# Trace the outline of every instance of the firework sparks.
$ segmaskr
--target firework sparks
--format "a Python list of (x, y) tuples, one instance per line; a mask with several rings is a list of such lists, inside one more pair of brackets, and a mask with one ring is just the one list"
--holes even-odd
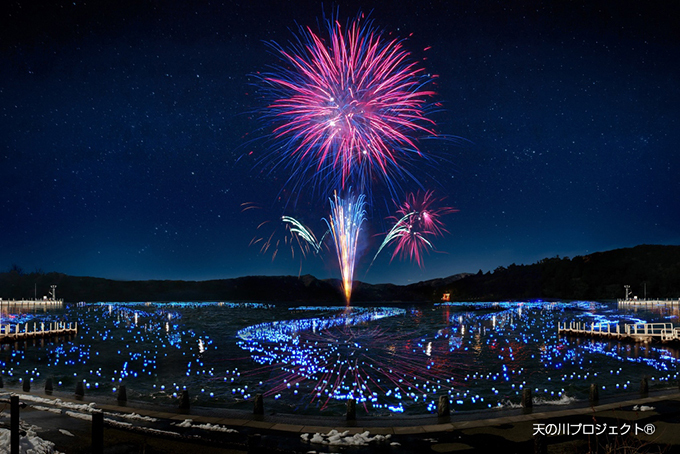
[[(290, 216), (283, 215), (280, 219), (280, 224), (271, 220), (266, 220), (260, 223), (256, 229), (259, 232), (267, 232), (268, 227), (274, 226), (270, 232), (255, 236), (251, 241), (249, 246), (259, 245), (261, 254), (272, 253), (272, 261), (276, 258), (281, 249), (289, 249), (293, 259), (296, 255), (295, 250), (299, 251), (301, 257), (306, 257), (308, 253), (319, 254), (327, 232), (318, 240), (312, 230), (306, 226), (300, 221)], [(242, 204), (242, 212), (261, 208), (253, 203), (250, 202)]]
[[(283, 46), (274, 42), (268, 43), (279, 61), (267, 71), (256, 75), (264, 100), (268, 103), (261, 113), (262, 119), (270, 122), (276, 144), (271, 154), (264, 158), (273, 168), (284, 167), (291, 171), (287, 184), (293, 185), (297, 195), (301, 187), (309, 185), (323, 195), (336, 191), (331, 200), (331, 213), (325, 221), (334, 243), (340, 267), (346, 302), (350, 300), (360, 231), (366, 216), (366, 198), (373, 198), (373, 184), (380, 181), (392, 195), (402, 191), (397, 179), (416, 178), (408, 167), (414, 159), (424, 157), (418, 146), (420, 139), (437, 136), (434, 130), (435, 122), (427, 116), (436, 108), (431, 99), (435, 93), (429, 88), (436, 76), (427, 73), (406, 49), (403, 40), (389, 37), (361, 14), (342, 25), (336, 14), (324, 20), (320, 32), (300, 25), (294, 40)], [(448, 209), (432, 210), (428, 208), (431, 196), (429, 192), (421, 200), (407, 199), (406, 206), (421, 204), (425, 207), (400, 212), (401, 219), (390, 232), (380, 249), (393, 242), (397, 245), (394, 254), (408, 255), (422, 266), (422, 251), (433, 247), (428, 236), (441, 235), (443, 227), (438, 218)], [(318, 253), (322, 242), (294, 218), (285, 216), (281, 219), (298, 245)], [(272, 247), (273, 236), (261, 240), (265, 249)], [(359, 196), (338, 197), (337, 193), (350, 194), (352, 187)], [(276, 255), (280, 243), (273, 246)]]
[(397, 222), (390, 230), (387, 234), (384, 240), (376, 253), (371, 263), (371, 266), (382, 250), (393, 241), (398, 240), (402, 237), (410, 233), (409, 224), (408, 220), (414, 213), (412, 212), (407, 214), (397, 221)]
[(345, 198), (339, 198), (336, 191), (334, 198), (330, 199), (331, 209), (330, 219), (326, 221), (335, 246), (340, 267), (346, 301), (349, 304), (352, 289), (352, 283), (360, 230), (366, 216), (365, 207), (365, 198), (364, 194), (357, 196), (350, 195)]
[(319, 242), (313, 232), (302, 224), (301, 222), (289, 216), (282, 216), (281, 220), (286, 223), (291, 234), (297, 238), (301, 239), (311, 246), (312, 249), (315, 253), (319, 253), (321, 248), (321, 244), (325, 236), (325, 234)]
[(406, 201), (398, 207), (397, 212), (401, 217), (393, 217), (396, 223), (387, 234), (373, 260), (374, 261), (383, 249), (392, 242), (397, 243), (391, 259), (399, 255), (403, 257), (408, 256), (411, 260), (415, 260), (422, 268), (424, 251), (435, 248), (428, 238), (440, 236), (447, 232), (441, 219), (444, 215), (458, 211), (450, 207), (437, 207), (435, 203), (443, 201), (435, 198), (431, 190), (421, 194), (419, 190), (418, 192), (407, 195)]
[(399, 39), (388, 40), (370, 22), (358, 17), (343, 27), (335, 17), (326, 21), (328, 37), (317, 34), (309, 28), (300, 27), (297, 42), (285, 48), (275, 43), (270, 44), (283, 63), (271, 72), (260, 75), (268, 98), (272, 100), (263, 115), (275, 125), (274, 134), (290, 155), (277, 157), (276, 165), (289, 161), (302, 182), (307, 177), (316, 182), (343, 188), (353, 185), (362, 193), (370, 191), (369, 184), (372, 176), (379, 176), (392, 187), (392, 177), (402, 173), (402, 163), (421, 154), (417, 142), (418, 136), (434, 136), (434, 122), (425, 116), (432, 108), (429, 98), (435, 93), (424, 88), (433, 79), (414, 61)]

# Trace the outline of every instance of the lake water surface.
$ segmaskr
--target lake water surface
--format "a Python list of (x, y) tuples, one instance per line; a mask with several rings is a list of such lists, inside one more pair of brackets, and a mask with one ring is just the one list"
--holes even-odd
[(591, 382), (602, 386), (601, 397), (638, 391), (643, 374), (650, 378), (650, 388), (675, 386), (678, 376), (679, 350), (658, 344), (636, 344), (600, 339), (566, 337), (557, 335), (557, 322), (620, 323), (675, 321), (679, 315), (660, 308), (654, 311), (618, 309), (616, 305), (591, 302), (549, 303), (544, 302), (361, 306), (353, 308), (224, 302), (220, 303), (131, 303), (67, 304), (61, 309), (22, 312), (3, 307), (1, 324), (65, 321), (79, 323), (79, 334), (70, 338), (22, 342), (0, 345), (0, 368), (4, 381), (18, 385), (21, 380), (32, 380), (32, 388), (42, 389), (46, 378), (51, 377), (57, 390), (75, 390), (76, 381), (84, 381), (87, 395), (114, 395), (120, 385), (125, 383), (129, 400), (175, 404), (182, 390), (188, 389), (194, 405), (252, 410), (252, 396), (263, 393), (267, 411), (308, 414), (343, 414), (347, 398), (357, 399), (357, 411), (375, 415), (400, 413), (415, 414), (435, 413), (438, 396), (448, 394), (454, 411), (519, 406), (523, 387), (530, 387), (537, 405), (563, 404), (587, 398)]

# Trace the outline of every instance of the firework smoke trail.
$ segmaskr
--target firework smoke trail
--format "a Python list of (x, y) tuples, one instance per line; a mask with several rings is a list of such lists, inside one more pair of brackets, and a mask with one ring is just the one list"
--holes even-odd
[(443, 235), (446, 231), (442, 219), (444, 215), (458, 211), (450, 207), (438, 207), (434, 205), (444, 199), (436, 199), (432, 191), (418, 192), (407, 195), (405, 202), (398, 207), (397, 212), (401, 218), (392, 217), (397, 221), (388, 233), (373, 259), (373, 262), (383, 249), (392, 242), (396, 242), (396, 246), (391, 259), (392, 260), (399, 254), (403, 256), (408, 255), (411, 260), (415, 260), (419, 266), (423, 267), (423, 255), (425, 250), (435, 248), (428, 237), (435, 237)]
[(352, 285), (358, 242), (362, 223), (366, 220), (365, 199), (364, 194), (357, 196), (351, 195), (344, 198), (339, 198), (336, 191), (334, 198), (330, 199), (331, 209), (330, 219), (326, 221), (335, 246), (340, 267), (346, 301), (349, 305), (352, 289)]
[(343, 27), (335, 17), (326, 20), (328, 37), (317, 34), (309, 28), (300, 27), (296, 42), (285, 48), (275, 43), (269, 43), (281, 60), (281, 64), (273, 68), (273, 72), (258, 75), (264, 85), (265, 97), (271, 100), (263, 116), (274, 124), (274, 136), (281, 143), (277, 150), (288, 150), (275, 159), (275, 166), (288, 163), (293, 169), (291, 180), (297, 177), (300, 185), (310, 180), (318, 184), (328, 185), (328, 189), (355, 187), (359, 193), (370, 193), (370, 180), (375, 176), (382, 178), (390, 189), (394, 187), (393, 176), (408, 174), (402, 167), (406, 161), (422, 155), (417, 145), (417, 136), (434, 136), (434, 122), (425, 115), (434, 109), (428, 99), (435, 93), (424, 88), (435, 76), (427, 75), (404, 48), (401, 39), (389, 40), (368, 20), (358, 17)]

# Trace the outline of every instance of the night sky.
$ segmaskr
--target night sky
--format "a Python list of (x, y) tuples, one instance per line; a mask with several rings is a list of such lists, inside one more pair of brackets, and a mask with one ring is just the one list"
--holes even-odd
[[(18, 264), (26, 273), (39, 270), (116, 279), (172, 279), (201, 280), (257, 274), (284, 275), (312, 274), (320, 278), (340, 277), (332, 250), (303, 259), (282, 249), (272, 261), (272, 249), (263, 254), (250, 240), (273, 232), (282, 213), (297, 217), (321, 236), (328, 209), (327, 197), (299, 197), (286, 188), (287, 169), (267, 165), (272, 152), (271, 129), (258, 115), (264, 107), (255, 74), (279, 62), (265, 42), (288, 43), (299, 24), (314, 27), (334, 8), (329, 2), (117, 1), (2, 2), (0, 38), (0, 270)], [(440, 138), (419, 141), (420, 150), (429, 157), (413, 167), (416, 180), (400, 182), (406, 190), (430, 189), (459, 211), (444, 218), (448, 234), (437, 239), (422, 268), (407, 260), (390, 260), (391, 252), (381, 254), (368, 271), (394, 208), (393, 195), (377, 187), (372, 198), (355, 278), (370, 283), (405, 283), (516, 264), (529, 264), (546, 257), (580, 255), (642, 244), (680, 244), (680, 32), (676, 2), (609, 1), (483, 1), (337, 2), (342, 20), (367, 12), (379, 28), (404, 41), (413, 58), (438, 77), (434, 88), (443, 108), (432, 114)], [(244, 202), (261, 208), (243, 211)]]

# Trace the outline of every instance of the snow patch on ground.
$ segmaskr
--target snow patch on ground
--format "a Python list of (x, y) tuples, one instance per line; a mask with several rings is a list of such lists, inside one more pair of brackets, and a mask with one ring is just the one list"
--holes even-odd
[(173, 425), (184, 428), (191, 428), (200, 429), (219, 432), (232, 433), (238, 433), (238, 431), (233, 429), (228, 428), (223, 426), (207, 423), (201, 424), (193, 424), (193, 419), (186, 419), (181, 423), (173, 423)]
[(105, 412), (104, 414), (108, 416), (130, 420), (142, 421), (149, 422), (156, 422), (159, 420), (153, 417), (145, 416), (134, 413), (126, 414), (128, 413), (113, 413)]
[(45, 398), (37, 396), (22, 394), (20, 396), (20, 400), (24, 401), (40, 403), (45, 404), (76, 411), (92, 413), (93, 411), (97, 410), (95, 402), (93, 402), (86, 404), (79, 404), (68, 402), (63, 401), (57, 398), (53, 399)]
[(534, 405), (569, 405), (577, 401), (577, 399), (566, 395), (567, 394), (562, 394), (559, 399), (555, 399), (535, 398), (533, 400)]
[(513, 409), (520, 408), (523, 406), (522, 405), (518, 403), (514, 403), (509, 400), (502, 400), (498, 406), (498, 408), (509, 409)]
[(32, 408), (37, 409), (35, 410), (45, 411), (57, 414), (61, 414), (62, 410), (57, 408), (47, 407), (39, 405), (32, 405)]
[(91, 421), (93, 416), (85, 414), (72, 411), (65, 411), (65, 414), (70, 417), (87, 421)]
[(113, 419), (105, 418), (105, 422), (109, 425), (113, 427), (117, 427), (123, 429), (127, 429), (132, 430), (139, 433), (146, 433), (165, 436), (170, 436), (174, 438), (180, 438), (182, 437), (179, 433), (171, 431), (167, 431), (148, 427), (140, 426), (133, 425), (132, 423), (114, 420)]
[[(43, 411), (48, 411), (54, 413), (61, 413), (60, 408), (71, 410), (75, 412), (90, 413), (97, 411), (96, 403), (92, 402), (87, 404), (79, 404), (63, 401), (60, 399), (52, 399), (29, 395), (21, 395), (21, 400), (43, 404), (51, 405), (59, 408), (53, 408), (35, 404), (31, 405), (35, 409)], [(105, 415), (123, 419), (150, 422), (158, 422), (157, 418), (141, 415), (134, 413), (115, 413), (105, 412)], [(67, 410), (66, 414), (81, 419), (87, 419), (83, 417), (71, 414)]]
[(119, 427), (117, 428), (129, 429), (134, 427), (132, 423), (119, 421), (107, 418), (105, 418), (106, 423), (112, 426)]
[(641, 412), (647, 411), (651, 411), (655, 410), (655, 407), (642, 405), (641, 406), (637, 405), (636, 405), (631, 409), (634, 411), (643, 411)]
[[(55, 454), (59, 452), (54, 449), (54, 443), (38, 437), (33, 426), (27, 430), (26, 436), (20, 437), (20, 445), (19, 450), (21, 454)], [(11, 446), (11, 432), (7, 429), (0, 429), (0, 454), (9, 454)]]
[(303, 441), (311, 443), (328, 445), (333, 446), (366, 446), (372, 442), (387, 442), (391, 437), (391, 435), (376, 435), (371, 437), (369, 431), (349, 435), (349, 431), (339, 432), (334, 429), (327, 434), (316, 433), (314, 434), (305, 433), (300, 436)]

